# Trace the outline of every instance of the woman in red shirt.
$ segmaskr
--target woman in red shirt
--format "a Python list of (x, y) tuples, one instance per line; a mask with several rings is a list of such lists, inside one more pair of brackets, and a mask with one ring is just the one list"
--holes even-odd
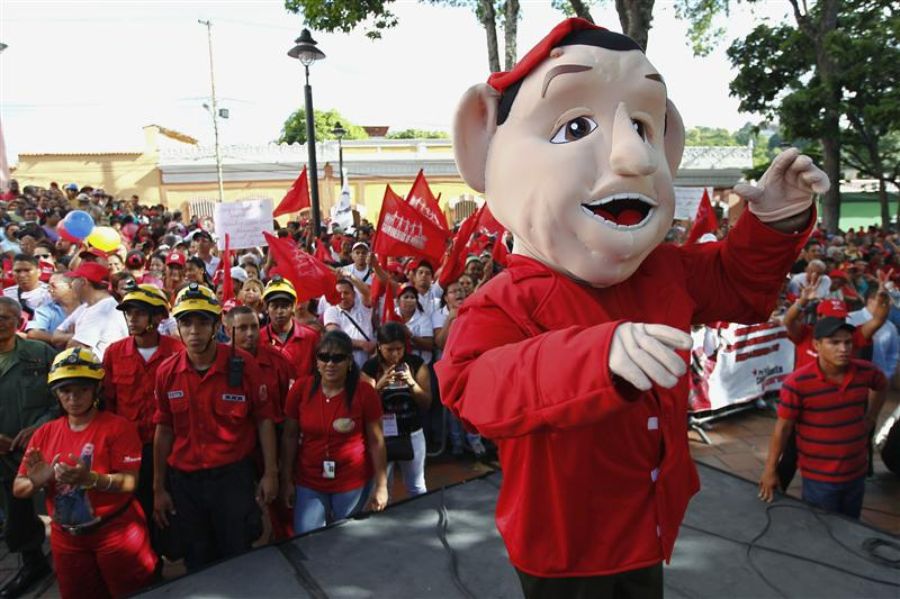
[(380, 398), (370, 385), (360, 384), (360, 373), (352, 358), (353, 349), (350, 337), (341, 331), (330, 331), (323, 336), (316, 348), (316, 371), (312, 377), (298, 380), (290, 390), (286, 401), (284, 430), (282, 438), (281, 487), (282, 500), (289, 506), (294, 505), (294, 530), (298, 535), (353, 515), (366, 501), (365, 492), (374, 475), (374, 489), (366, 507), (374, 511), (382, 511), (388, 501), (385, 447), (382, 426), (382, 410)]
[(140, 506), (134, 499), (141, 459), (141, 445), (136, 426), (124, 418), (98, 409), (100, 383), (105, 375), (101, 364), (88, 349), (73, 348), (60, 353), (54, 361), (47, 379), (66, 415), (41, 426), (31, 438), (14, 483), (13, 492), (17, 498), (29, 498), (45, 487), (47, 510), (52, 519), (51, 548), (61, 596), (65, 599), (78, 597), (103, 598), (130, 595), (153, 581), (157, 558), (150, 546), (148, 529)]

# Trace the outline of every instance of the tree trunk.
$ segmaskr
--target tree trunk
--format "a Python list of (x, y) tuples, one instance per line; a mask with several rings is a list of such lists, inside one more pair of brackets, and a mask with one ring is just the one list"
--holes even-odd
[(835, 61), (830, 51), (826, 46), (826, 37), (836, 29), (838, 12), (840, 7), (840, 0), (826, 0), (820, 4), (821, 11), (819, 21), (813, 30), (809, 24), (797, 23), (802, 29), (812, 35), (816, 53), (817, 73), (826, 91), (821, 133), (824, 169), (831, 183), (831, 188), (824, 195), (822, 206), (822, 218), (824, 226), (829, 233), (837, 233), (840, 216), (840, 112), (841, 90)]
[(633, 39), (645, 52), (648, 44), (648, 36), (652, 21), (652, 12), (655, 0), (616, 0), (615, 5), (624, 34)]
[(507, 0), (505, 4), (504, 28), (505, 38), (505, 69), (508, 71), (513, 69), (517, 60), (517, 28), (520, 9), (519, 0)]
[(886, 183), (883, 179), (879, 179), (879, 187), (878, 192), (882, 224), (882, 227), (886, 229), (890, 226), (890, 218), (889, 202)]
[(499, 55), (496, 22), (496, 14), (492, 0), (479, 0), (477, 8), (477, 15), (485, 30), (486, 36), (489, 62), (489, 66), (491, 73), (501, 71)]
[(570, 4), (572, 8), (575, 15), (588, 21), (594, 23), (593, 18), (587, 5), (581, 0), (570, 0)]

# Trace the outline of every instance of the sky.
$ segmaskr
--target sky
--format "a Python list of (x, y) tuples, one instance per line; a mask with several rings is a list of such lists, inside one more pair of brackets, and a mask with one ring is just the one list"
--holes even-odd
[[(219, 106), (230, 109), (230, 118), (220, 122), (221, 144), (264, 144), (277, 139), (286, 116), (303, 104), (303, 66), (286, 55), (304, 26), (302, 16), (286, 12), (281, 1), (147, 1), (65, 2), (0, 0), (0, 41), (9, 47), (0, 56), (0, 120), (12, 164), (19, 152), (141, 151), (143, 125), (157, 124), (212, 143), (212, 120), (203, 105), (210, 97), (209, 58), (206, 29), (197, 19), (212, 20), (216, 92)], [(358, 125), (388, 125), (394, 130), (409, 128), (449, 130), (457, 101), (469, 86), (484, 81), (489, 73), (484, 31), (471, 11), (403, 0), (392, 4), (400, 25), (373, 42), (360, 29), (349, 34), (312, 32), (326, 58), (310, 67), (315, 109), (335, 109)], [(745, 34), (764, 19), (776, 20), (786, 15), (787, 2), (772, 0), (749, 7), (741, 5), (720, 21), (728, 30), (710, 57), (694, 58), (686, 41), (687, 25), (675, 19), (673, 2), (657, 0), (647, 56), (666, 78), (670, 95), (689, 126), (714, 126), (734, 130), (759, 116), (739, 113), (737, 99), (728, 96), (728, 84), (733, 76), (724, 51), (733, 39)], [(520, 57), (564, 16), (544, 1), (523, 0), (518, 42)], [(617, 31), (621, 29), (611, 0), (591, 9), (596, 22)]]

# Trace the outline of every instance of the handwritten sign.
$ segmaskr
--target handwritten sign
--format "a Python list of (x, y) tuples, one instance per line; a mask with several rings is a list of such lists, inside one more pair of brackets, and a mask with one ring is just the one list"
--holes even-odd
[(231, 249), (240, 249), (267, 245), (262, 231), (273, 233), (273, 201), (270, 197), (264, 199), (242, 200), (232, 202), (216, 203), (213, 216), (219, 249), (224, 249), (224, 238), (226, 233), (230, 235)]
[(675, 211), (674, 218), (681, 220), (693, 220), (696, 216), (697, 210), (703, 194), (705, 187), (675, 187)]

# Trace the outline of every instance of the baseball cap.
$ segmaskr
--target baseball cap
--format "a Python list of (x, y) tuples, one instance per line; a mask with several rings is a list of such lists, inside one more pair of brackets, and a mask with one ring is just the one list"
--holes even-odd
[(352, 247), (351, 251), (355, 250), (358, 248), (363, 248), (367, 251), (369, 251), (369, 245), (366, 243), (361, 241), (357, 241), (359, 242), (354, 243)]
[(126, 266), (133, 268), (138, 268), (144, 265), (145, 261), (144, 254), (139, 250), (130, 250), (126, 256)]
[(211, 234), (207, 231), (200, 229), (196, 229), (192, 235), (192, 239), (196, 240), (200, 238), (204, 238), (211, 242), (214, 241)]
[(74, 271), (70, 271), (65, 274), (70, 278), (84, 278), (93, 283), (97, 284), (109, 281), (109, 269), (102, 265), (96, 262), (82, 262)]
[(183, 253), (174, 251), (167, 256), (166, 261), (166, 266), (173, 265), (183, 267), (186, 265), (186, 257)]
[(246, 271), (241, 267), (239, 266), (235, 266), (230, 269), (230, 274), (231, 278), (239, 281), (243, 283), (247, 281), (249, 277)]
[(821, 318), (825, 318), (830, 317), (840, 319), (845, 319), (849, 313), (846, 305), (842, 300), (834, 299), (824, 299), (819, 302), (816, 310), (817, 316)]
[(76, 200), (79, 202), (89, 202), (90, 200), (90, 196), (85, 193), (81, 193), (76, 196)]
[(76, 191), (78, 190), (78, 186), (74, 183), (68, 183), (64, 188), (64, 189), (69, 190)]
[(846, 322), (843, 318), (833, 317), (825, 317), (819, 319), (816, 323), (813, 330), (813, 339), (819, 339), (829, 337), (833, 335), (841, 329), (845, 329), (852, 333), (856, 327)]

